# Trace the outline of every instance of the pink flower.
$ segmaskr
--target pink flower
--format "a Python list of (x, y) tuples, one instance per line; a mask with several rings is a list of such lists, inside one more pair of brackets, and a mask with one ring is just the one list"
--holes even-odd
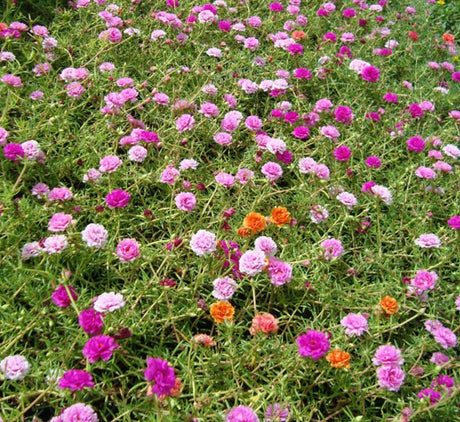
[(324, 255), (325, 259), (329, 261), (333, 259), (339, 258), (344, 252), (344, 249), (341, 242), (339, 240), (332, 238), (326, 240), (321, 243), (321, 246), (324, 250)]
[[(271, 283), (278, 287), (283, 285), (291, 281), (292, 277), (292, 267), (287, 263), (277, 259), (271, 258), (267, 267), (267, 270)], [(240, 263), (240, 270), (241, 268), (241, 261)]]
[(432, 333), (436, 342), (440, 345), (445, 349), (453, 348), (456, 346), (457, 342), (457, 338), (454, 332), (449, 329), (445, 327), (441, 326), (440, 328), (434, 329)]
[(235, 181), (235, 177), (232, 175), (228, 173), (223, 172), (219, 172), (219, 173), (215, 175), (215, 181), (219, 184), (223, 185), (225, 187), (231, 187), (234, 185)]
[(335, 143), (340, 136), (340, 132), (333, 126), (324, 126), (320, 128), (320, 133), (324, 136), (328, 138), (333, 140)]
[(259, 419), (253, 409), (247, 406), (241, 406), (241, 405), (231, 409), (227, 414), (225, 418), (225, 422), (259, 422)]
[(52, 232), (60, 232), (64, 231), (70, 226), (74, 225), (76, 223), (73, 219), (72, 215), (63, 213), (55, 213), (51, 218), (48, 224), (48, 230)]
[(427, 290), (431, 290), (435, 288), (435, 284), (438, 278), (438, 276), (435, 271), (419, 270), (411, 281), (411, 283), (415, 288), (423, 291)]
[(119, 242), (117, 246), (116, 251), (117, 255), (121, 262), (125, 263), (134, 261), (136, 259), (140, 256), (139, 243), (134, 239), (125, 239)]
[(125, 305), (124, 297), (120, 294), (112, 292), (107, 293), (103, 293), (94, 299), (93, 304), (94, 310), (101, 313), (108, 312), (112, 312), (121, 308)]
[(403, 370), (399, 366), (393, 365), (384, 365), (377, 368), (378, 383), (381, 388), (385, 388), (391, 391), (399, 391), (405, 377)]
[(320, 359), (328, 352), (330, 348), (328, 338), (325, 334), (319, 331), (313, 330), (308, 330), (306, 334), (303, 334), (297, 337), (296, 343), (299, 348), (299, 353), (301, 356), (310, 357), (314, 360)]
[(437, 177), (436, 173), (433, 169), (423, 166), (419, 166), (415, 171), (415, 175), (420, 178), (427, 179), (433, 179)]
[(115, 172), (122, 163), (118, 156), (113, 155), (109, 155), (102, 158), (99, 163), (100, 165), (98, 170), (102, 173), (111, 173)]
[(392, 201), (393, 200), (392, 195), (389, 189), (383, 186), (379, 185), (373, 185), (370, 189), (373, 194), (378, 197), (387, 205), (391, 205)]
[(375, 365), (395, 365), (399, 366), (403, 364), (405, 360), (401, 356), (401, 350), (392, 345), (384, 345), (379, 347), (376, 351), (372, 360)]
[(254, 250), (250, 250), (246, 252), (240, 257), (239, 264), (239, 269), (241, 273), (251, 276), (254, 276), (260, 273), (267, 265), (265, 253), (260, 250), (256, 249)]
[(196, 204), (196, 199), (194, 194), (190, 192), (182, 192), (175, 196), (175, 203), (178, 209), (184, 211), (190, 212), (195, 208)]
[(273, 256), (276, 254), (277, 250), (277, 246), (276, 244), (271, 237), (263, 236), (261, 236), (256, 239), (254, 243), (255, 247), (255, 249), (264, 252), (264, 254), (268, 257)]
[(258, 116), (248, 116), (245, 121), (245, 126), (249, 129), (253, 131), (258, 131), (262, 129), (262, 126), (263, 124), (261, 120)]
[(30, 258), (38, 256), (43, 252), (42, 248), (39, 243), (40, 242), (29, 242), (31, 243), (26, 243), (23, 247), (21, 253), (21, 259), (24, 260), (30, 259)]
[(214, 135), (214, 141), (218, 144), (226, 146), (226, 145), (230, 145), (232, 141), (232, 137), (231, 134), (223, 132), (219, 132)]
[(336, 198), (338, 200), (344, 205), (345, 205), (351, 210), (358, 202), (356, 198), (353, 194), (347, 192), (343, 192), (339, 194), (338, 194)]
[(148, 152), (146, 148), (142, 147), (143, 146), (136, 145), (129, 149), (128, 154), (128, 156), (131, 161), (138, 162), (143, 162), (147, 156)]
[(115, 341), (113, 337), (104, 335), (96, 335), (98, 336), (91, 337), (85, 344), (82, 351), (83, 355), (88, 358), (88, 363), (94, 363), (100, 359), (104, 361), (108, 360), (112, 357), (113, 351), (117, 349), (120, 346)]
[(311, 219), (313, 223), (318, 224), (327, 220), (329, 216), (329, 214), (326, 208), (325, 208), (320, 205), (315, 205), (311, 207), (310, 212), (310, 219)]
[(170, 185), (174, 185), (175, 181), (179, 177), (180, 173), (177, 169), (172, 166), (168, 166), (160, 175), (160, 182), (169, 184)]
[(176, 380), (175, 371), (173, 367), (169, 365), (167, 361), (160, 358), (147, 358), (147, 367), (144, 371), (144, 376), (146, 380), (152, 382), (152, 390), (158, 397), (163, 396), (169, 396), (176, 385)]
[(420, 247), (425, 248), (438, 248), (441, 246), (441, 242), (439, 238), (439, 237), (434, 234), (430, 233), (426, 234), (422, 234), (415, 240), (415, 244)]
[(197, 256), (201, 256), (212, 253), (216, 250), (217, 246), (216, 236), (215, 234), (205, 230), (200, 230), (193, 235), (190, 241), (190, 246), (193, 251)]
[(183, 115), (179, 117), (176, 121), (176, 128), (179, 133), (183, 133), (185, 131), (189, 131), (193, 129), (194, 128), (195, 120), (193, 116), (189, 114), (183, 114)]
[[(61, 308), (65, 308), (69, 306), (72, 302), (71, 297), (75, 301), (77, 300), (77, 296), (76, 291), (74, 287), (69, 285), (67, 290), (64, 285), (59, 285), (59, 287), (53, 292), (52, 296), (52, 300), (57, 306)], [(69, 291), (71, 296), (70, 297), (68, 291)]]
[(93, 248), (100, 249), (104, 247), (107, 241), (108, 232), (103, 226), (99, 224), (95, 224), (91, 223), (85, 227), (85, 229), (81, 232), (82, 240), (86, 243), (88, 247)]
[(368, 329), (368, 325), (367, 320), (363, 315), (351, 313), (346, 316), (340, 321), (342, 326), (345, 327), (345, 334), (349, 336), (354, 336), (352, 335), (361, 336)]
[(238, 285), (232, 278), (228, 277), (218, 278), (213, 281), (213, 287), (212, 296), (219, 300), (227, 300), (231, 298), (234, 294)]
[(123, 190), (119, 189), (115, 189), (106, 196), (105, 200), (107, 204), (110, 208), (121, 208), (125, 207), (129, 204), (131, 197), (131, 195), (127, 192)]
[(277, 180), (282, 176), (283, 172), (283, 171), (280, 165), (276, 163), (272, 162), (267, 162), (267, 163), (263, 165), (261, 171), (271, 183)]
[(236, 175), (235, 174), (235, 179), (239, 181), (242, 185), (245, 185), (248, 181), (254, 177), (254, 172), (248, 169), (244, 168), (243, 169), (239, 169)]
[(120, 42), (122, 38), (122, 34), (120, 30), (116, 28), (110, 28), (106, 30), (101, 32), (98, 37), (99, 40), (106, 40), (112, 43), (116, 43)]
[(56, 201), (63, 202), (72, 199), (73, 195), (71, 191), (68, 188), (64, 187), (60, 187), (58, 188), (54, 188), (49, 192), (48, 196), (48, 200), (52, 202)]
[(0, 360), (0, 369), (3, 373), (6, 379), (13, 380), (20, 380), (24, 379), (27, 374), (30, 370), (30, 366), (27, 360), (22, 356), (18, 355), (6, 356), (1, 362)]
[(67, 244), (67, 239), (65, 235), (54, 235), (56, 236), (47, 237), (43, 243), (43, 251), (49, 254), (59, 253), (67, 247), (68, 243)]
[(11, 74), (5, 74), (0, 78), (0, 82), (2, 82), (6, 84), (7, 85), (14, 87), (20, 87), (23, 85), (21, 80), (20, 77), (15, 76)]
[(56, 422), (98, 422), (99, 420), (97, 415), (93, 409), (88, 405), (81, 403), (76, 403), (64, 409), (59, 418), (61, 419)]

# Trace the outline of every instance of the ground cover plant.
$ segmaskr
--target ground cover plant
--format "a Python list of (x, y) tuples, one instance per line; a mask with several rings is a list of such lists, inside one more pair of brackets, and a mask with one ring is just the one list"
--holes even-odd
[(221, 0), (208, 3), (178, 0), (75, 0), (64, 7), (54, 0), (24, 6), (10, 1), (0, 13), (0, 143), (1, 149), (0, 232), (0, 418), (4, 421), (94, 422), (99, 421), (460, 421), (458, 342), (460, 302), (460, 206), (459, 151), (460, 97), (456, 24), (443, 19), (455, 13), (455, 2), (338, 0), (330, 2), (295, 0), (277, 2)]

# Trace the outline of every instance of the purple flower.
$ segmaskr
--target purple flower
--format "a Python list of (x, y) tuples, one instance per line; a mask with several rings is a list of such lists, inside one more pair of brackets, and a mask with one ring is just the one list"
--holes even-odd
[(147, 367), (144, 371), (145, 380), (153, 382), (152, 390), (157, 396), (170, 395), (176, 383), (176, 378), (174, 368), (169, 365), (167, 361), (160, 358), (147, 358)]
[(334, 150), (333, 153), (336, 160), (345, 162), (349, 160), (351, 156), (351, 150), (348, 146), (342, 145)]
[(83, 370), (72, 369), (68, 371), (59, 379), (58, 383), (58, 387), (62, 389), (68, 388), (73, 392), (77, 390), (81, 390), (86, 387), (90, 388), (94, 387), (94, 383), (91, 374)]
[(299, 348), (299, 354), (306, 357), (310, 356), (313, 360), (317, 360), (321, 358), (328, 352), (330, 348), (329, 343), (327, 336), (323, 333), (319, 331), (313, 330), (308, 330), (306, 334), (303, 334), (298, 337), (296, 341), (297, 345)]
[(450, 227), (457, 230), (460, 230), (460, 215), (455, 215), (451, 217), (447, 222)]
[(430, 359), (430, 362), (434, 363), (437, 366), (441, 366), (449, 362), (450, 358), (448, 356), (441, 352), (435, 352)]
[(109, 360), (112, 356), (114, 350), (116, 350), (119, 346), (111, 336), (102, 335), (98, 335), (89, 339), (86, 343), (82, 351), (83, 355), (88, 358), (88, 363), (94, 363), (100, 359), (105, 361)]

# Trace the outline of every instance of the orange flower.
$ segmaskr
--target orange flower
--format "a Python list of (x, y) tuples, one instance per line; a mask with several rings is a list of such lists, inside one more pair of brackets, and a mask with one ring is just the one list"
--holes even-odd
[(291, 219), (291, 216), (288, 210), (284, 207), (275, 207), (271, 212), (270, 222), (277, 224), (280, 228), (283, 224), (290, 223)]
[(292, 38), (297, 41), (306, 38), (306, 34), (302, 31), (298, 30), (294, 31), (293, 31), (291, 35)]
[(326, 356), (326, 360), (330, 363), (331, 367), (336, 368), (347, 368), (347, 370), (350, 366), (350, 355), (348, 352), (340, 350), (341, 349), (337, 349), (332, 351)]
[(210, 313), (214, 321), (219, 324), (225, 321), (229, 321), (229, 322), (233, 321), (234, 312), (234, 308), (229, 302), (225, 301), (218, 301), (220, 302), (213, 303), (210, 307)]
[(399, 306), (395, 298), (394, 298), (390, 296), (386, 296), (381, 299), (380, 304), (382, 308), (385, 312), (388, 315), (392, 315), (396, 314), (399, 308)]
[(245, 218), (243, 222), (243, 227), (255, 233), (262, 231), (266, 228), (266, 222), (265, 218), (262, 214), (254, 212), (250, 212)]
[(237, 230), (237, 234), (242, 237), (246, 237), (249, 236), (250, 232), (249, 230), (243, 227), (242, 227)]
[(0, 22), (0, 31), (6, 30), (8, 29), (8, 25), (6, 23)]
[(448, 44), (453, 44), (455, 40), (455, 36), (449, 33), (444, 33), (442, 37), (444, 41)]

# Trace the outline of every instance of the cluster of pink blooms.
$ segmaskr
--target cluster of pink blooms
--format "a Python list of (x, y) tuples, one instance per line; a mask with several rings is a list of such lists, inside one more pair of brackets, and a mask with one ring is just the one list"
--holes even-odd
[(380, 387), (388, 389), (390, 391), (399, 391), (405, 378), (405, 374), (401, 367), (405, 361), (401, 356), (401, 350), (391, 345), (385, 345), (379, 347), (376, 351), (372, 360), (374, 365), (378, 366), (377, 371), (378, 382)]

